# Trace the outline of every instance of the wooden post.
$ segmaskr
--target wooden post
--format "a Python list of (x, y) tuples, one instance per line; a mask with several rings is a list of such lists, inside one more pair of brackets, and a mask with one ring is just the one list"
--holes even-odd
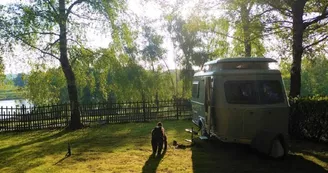
[(32, 113), (32, 110), (30, 105), (29, 111), (27, 115), (27, 118), (26, 116), (24, 120), (26, 121), (24, 122), (27, 122), (27, 127), (25, 127), (26, 123), (25, 124), (24, 127), (29, 130), (31, 130), (31, 126), (30, 117)]
[(68, 105), (66, 102), (64, 111), (65, 113), (64, 114), (66, 119), (66, 123), (65, 126), (68, 126), (69, 122), (68, 117)]
[(128, 118), (128, 122), (132, 122), (133, 108), (133, 106), (130, 100), (128, 106), (129, 104), (129, 111)]
[(7, 105), (5, 109), (4, 107), (4, 113), (3, 114), (4, 116), (5, 128), (7, 132), (9, 129), (9, 125), (11, 125), (7, 122), (9, 121), (8, 116), (8, 114)]
[(146, 122), (146, 111), (145, 104), (145, 100), (143, 100), (142, 104), (143, 108), (142, 106), (143, 110), (143, 121)]
[(141, 121), (140, 116), (140, 107), (138, 102), (136, 102), (135, 104), (134, 102), (134, 108), (135, 106), (134, 112), (134, 116), (135, 114), (136, 119), (138, 122)]
[(16, 114), (16, 107), (14, 111), (12, 111), (13, 115), (13, 117), (16, 117), (14, 118), (15, 120), (15, 129), (18, 131), (22, 130), (20, 128), (20, 121), (17, 121), (16, 119), (20, 120), (19, 119), (18, 116)]
[(176, 106), (177, 116), (177, 120), (179, 120), (179, 112), (180, 102), (177, 98), (176, 103), (177, 101)]
[(4, 120), (3, 107), (1, 106), (0, 110), (1, 110), (0, 114), (1, 126), (2, 130), (5, 128), (4, 123), (5, 125)]

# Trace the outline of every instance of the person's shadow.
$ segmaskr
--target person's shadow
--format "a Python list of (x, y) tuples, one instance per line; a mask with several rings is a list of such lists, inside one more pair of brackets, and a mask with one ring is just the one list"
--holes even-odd
[(155, 156), (152, 154), (150, 155), (148, 159), (145, 163), (142, 169), (142, 173), (156, 173), (157, 168), (160, 162), (164, 156), (167, 150), (167, 149), (164, 148), (164, 149), (161, 155), (159, 156)]

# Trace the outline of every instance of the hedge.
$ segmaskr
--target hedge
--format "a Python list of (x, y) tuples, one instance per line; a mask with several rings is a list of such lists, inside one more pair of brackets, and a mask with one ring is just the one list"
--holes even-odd
[(328, 142), (328, 97), (307, 97), (309, 98), (304, 98), (290, 99), (290, 106), (289, 129), (289, 134), (291, 138), (302, 139), (307, 139), (315, 141), (321, 141)]

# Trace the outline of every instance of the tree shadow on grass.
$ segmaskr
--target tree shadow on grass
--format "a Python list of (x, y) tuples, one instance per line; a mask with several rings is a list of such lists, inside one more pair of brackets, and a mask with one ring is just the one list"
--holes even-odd
[[(94, 128), (88, 128), (76, 131), (65, 131), (67, 130), (52, 132), (45, 131), (40, 134), (40, 136), (32, 139), (27, 139), (28, 141), (24, 142), (23, 140), (15, 145), (8, 146), (0, 149), (0, 172), (7, 170), (14, 170), (11, 172), (25, 172), (41, 165), (49, 164), (50, 161), (52, 165), (57, 163), (57, 166), (63, 163), (66, 159), (65, 154), (67, 151), (67, 143), (71, 143), (72, 154), (71, 159), (77, 161), (82, 158), (81, 154), (86, 152), (95, 153), (102, 153), (100, 152), (110, 153), (118, 149), (134, 147), (139, 148), (143, 146), (148, 139), (149, 134), (150, 124), (137, 124), (131, 125), (127, 124), (125, 125), (113, 125)], [(46, 156), (50, 156), (53, 160), (47, 160)], [(134, 145), (130, 145), (132, 141)], [(7, 169), (1, 169), (5, 167)]]
[(315, 173), (327, 172), (324, 168), (312, 162), (307, 160), (300, 156), (289, 154), (284, 159), (280, 160), (276, 160), (262, 155), (251, 149), (248, 145), (234, 144), (224, 143), (217, 140), (207, 141), (202, 141), (198, 139), (195, 139), (196, 146), (192, 148), (192, 154), (193, 170), (195, 173), (210, 172), (269, 172), (291, 172), (289, 173), (298, 172), (317, 172)]
[(164, 149), (161, 155), (155, 157), (153, 154), (149, 156), (148, 160), (146, 161), (142, 169), (142, 173), (156, 173), (157, 167), (158, 167), (160, 162), (166, 153), (166, 149)]
[(54, 165), (56, 165), (60, 163), (69, 157), (71, 156), (66, 156), (64, 157), (55, 163)]
[[(60, 131), (52, 132), (49, 133), (49, 131), (45, 131), (43, 132), (47, 135), (40, 135), (40, 138), (36, 137), (36, 139), (26, 139), (29, 141), (25, 142), (16, 144), (18, 145), (13, 145), (3, 148), (0, 149), (0, 154), (1, 152), (0, 159), (0, 172), (3, 172), (2, 171), (1, 167), (5, 166), (14, 170), (13, 172), (26, 172), (26, 170), (34, 168), (43, 164), (45, 163), (41, 160), (36, 160), (32, 162), (28, 162), (35, 158), (41, 158), (45, 156), (48, 152), (54, 152), (53, 147), (52, 149), (53, 145), (49, 141), (56, 139), (63, 136), (64, 135), (69, 133), (69, 131), (63, 130)], [(35, 146), (35, 148), (31, 149), (30, 150), (29, 146)], [(9, 164), (10, 162), (10, 166), (8, 166)]]
[[(0, 162), (0, 172), (4, 172), (8, 170), (13, 170), (10, 172), (26, 172), (42, 165), (52, 165), (57, 163), (56, 168), (59, 166), (64, 165), (67, 160), (70, 162), (80, 162), (81, 159), (85, 161), (96, 156), (99, 153), (111, 153), (117, 151), (119, 152), (127, 150), (144, 150), (144, 148), (149, 148), (148, 144), (150, 139), (150, 131), (153, 127), (153, 124), (149, 123), (137, 123), (135, 124), (122, 124), (118, 125), (114, 124), (93, 128), (88, 128), (72, 132), (68, 131), (58, 131), (50, 133), (46, 131), (39, 133), (39, 137), (33, 138), (25, 142), (19, 138), (22, 142), (1, 149)], [(144, 172), (155, 172), (162, 158), (156, 160), (149, 158), (144, 167)], [(67, 150), (67, 143), (71, 143), (72, 155), (69, 159), (63, 158)], [(182, 122), (167, 122), (173, 127)], [(176, 133), (174, 130), (168, 130), (167, 133)], [(181, 128), (177, 133), (181, 133), (185, 130)], [(34, 133), (29, 134), (25, 136), (32, 136)], [(6, 169), (2, 169), (1, 167), (7, 167)]]
[(39, 138), (35, 140), (33, 140), (23, 143), (17, 145), (13, 145), (5, 148), (1, 148), (0, 151), (0, 153), (7, 152), (5, 151), (15, 150), (20, 148), (24, 146), (31, 145), (35, 144), (36, 143), (44, 142), (55, 138), (58, 138), (70, 132), (71, 131), (64, 130), (62, 130), (58, 132), (48, 136)]

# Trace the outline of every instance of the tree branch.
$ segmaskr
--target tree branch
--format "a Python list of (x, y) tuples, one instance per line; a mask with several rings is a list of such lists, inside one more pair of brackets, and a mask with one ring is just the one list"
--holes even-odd
[(248, 15), (250, 12), (250, 11), (252, 8), (254, 4), (254, 2), (252, 1), (248, 3), (248, 7), (246, 4), (246, 8)]
[(79, 18), (88, 20), (97, 21), (101, 21), (105, 22), (107, 20), (100, 20), (99, 18), (95, 18), (89, 17), (82, 15), (80, 15), (71, 11), (71, 14)]
[(22, 33), (17, 35), (17, 36), (21, 36), (33, 34), (48, 35), (54, 35), (59, 36), (61, 35), (53, 32), (28, 32), (26, 33)]
[(48, 4), (56, 14), (57, 16), (58, 14), (58, 13), (56, 9), (50, 1), (51, 0), (45, 0), (49, 3)]
[(282, 20), (276, 20), (272, 21), (268, 21), (270, 22), (266, 21), (265, 20), (264, 24), (268, 24), (279, 23), (285, 23), (292, 24), (292, 21)]
[(252, 21), (257, 18), (262, 16), (262, 15), (266, 13), (274, 10), (275, 9), (271, 8), (266, 10), (265, 10), (262, 12), (251, 17), (252, 18), (251, 21)]
[[(281, 28), (292, 29), (292, 22), (286, 21), (272, 21), (268, 22), (263, 22), (264, 25), (268, 27), (264, 28), (264, 31), (268, 31), (280, 29)], [(276, 26), (272, 24), (277, 24), (280, 26)], [(290, 24), (289, 26), (286, 24)]]
[(59, 37), (58, 39), (53, 42), (54, 43), (50, 43), (46, 46), (45, 50), (47, 50), (57, 43), (58, 41), (59, 43), (60, 39)]
[(320, 43), (328, 38), (328, 35), (316, 41), (311, 44), (307, 45), (308, 46), (303, 47), (303, 50), (305, 50), (311, 47)]
[[(290, 9), (286, 8), (283, 7), (283, 4), (279, 3), (281, 4), (278, 3), (281, 1), (273, 0), (266, 0), (263, 2), (265, 2), (270, 6), (277, 10), (284, 15), (289, 17), (293, 17), (290, 14), (293, 12)], [(288, 6), (289, 5), (285, 0), (284, 4), (285, 2)]]
[(327, 7), (328, 5), (326, 5), (324, 9), (321, 14), (321, 15), (318, 16), (314, 18), (311, 19), (313, 20), (306, 22), (304, 22), (304, 29), (311, 25), (320, 21), (326, 18), (328, 18), (328, 12)]
[(309, 27), (307, 31), (314, 31), (323, 27), (327, 26), (328, 22), (324, 24), (312, 25), (315, 27), (310, 26), (312, 27)]
[(229, 35), (224, 33), (212, 30), (210, 31), (216, 34), (228, 37), (234, 39), (238, 41), (243, 42), (243, 40), (239, 38), (232, 36)]
[(255, 35), (248, 41), (252, 41), (251, 42), (257, 39), (266, 37), (272, 35), (286, 32), (284, 31), (279, 30), (279, 31), (268, 32), (265, 34), (261, 34), (257, 35), (253, 34)]
[[(82, 46), (84, 45), (80, 42), (76, 40), (69, 38), (66, 39), (69, 41), (73, 41), (71, 42), (75, 43), (80, 46)], [(82, 41), (83, 41), (83, 40), (82, 39)], [(85, 40), (84, 39), (84, 41), (85, 41)]]
[(15, 38), (21, 41), (28, 46), (37, 50), (44, 54), (48, 55), (59, 60), (59, 57), (58, 57), (53, 54), (39, 48), (31, 44), (20, 38), (16, 38), (18, 37)]
[(39, 51), (44, 54), (48, 55), (59, 60), (59, 57), (58, 57), (51, 53), (37, 47), (31, 44), (25, 40), (18, 36), (21, 34), (16, 35), (11, 32), (8, 30), (6, 30), (6, 34), (7, 33), (13, 38), (20, 41), (26, 45)]
[(66, 18), (64, 19), (67, 19), (72, 10), (72, 8), (76, 5), (86, 1), (88, 0), (77, 0), (71, 4), (68, 8), (65, 16)]

